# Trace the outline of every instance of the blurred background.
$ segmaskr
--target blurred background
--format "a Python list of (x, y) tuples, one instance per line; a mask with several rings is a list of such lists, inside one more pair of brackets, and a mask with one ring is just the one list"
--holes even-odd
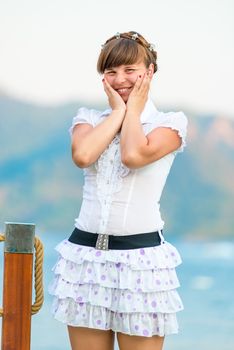
[[(183, 264), (177, 269), (181, 282), (180, 292), (186, 309), (178, 315), (181, 328), (180, 335), (167, 337), (164, 350), (220, 349), (225, 350), (233, 349), (234, 339), (234, 214), (234, 101), (233, 97), (234, 65), (234, 4), (232, 0), (199, 0), (195, 1), (181, 0), (110, 1), (50, 0), (10, 0), (0, 3), (0, 232), (4, 231), (4, 221), (34, 222), (37, 228), (36, 233), (43, 241), (45, 248), (45, 304), (40, 313), (32, 318), (32, 350), (61, 350), (70, 349), (65, 328), (50, 317), (50, 298), (47, 292), (48, 284), (52, 277), (51, 269), (56, 260), (54, 246), (70, 234), (80, 207), (82, 190), (82, 172), (71, 162), (69, 127), (79, 107), (84, 106), (97, 109), (105, 109), (107, 102), (102, 87), (101, 78), (96, 71), (96, 62), (103, 42), (117, 32), (136, 30), (157, 46), (159, 68), (152, 85), (151, 95), (158, 109), (164, 111), (184, 111), (189, 121), (187, 147), (184, 153), (178, 155), (173, 165), (162, 196), (161, 205), (162, 216), (165, 222), (165, 238), (177, 246), (183, 258)], [(0, 275), (2, 274), (2, 252), (1, 248)]]

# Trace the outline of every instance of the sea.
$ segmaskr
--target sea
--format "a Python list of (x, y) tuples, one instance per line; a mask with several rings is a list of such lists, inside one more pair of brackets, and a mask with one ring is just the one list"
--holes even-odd
[[(178, 319), (180, 327), (180, 334), (167, 336), (165, 340), (164, 350), (234, 350), (234, 241), (215, 241), (195, 242), (170, 239), (170, 243), (176, 246), (182, 256), (183, 262), (177, 269), (177, 273), (181, 283), (179, 292), (184, 304), (184, 310), (178, 314)], [(48, 292), (48, 286), (52, 278), (52, 272), (51, 270), (57, 259), (57, 255), (54, 248), (65, 236), (51, 233), (47, 234), (38, 235), (42, 241), (44, 246), (44, 286), (45, 300), (42, 308), (37, 315), (32, 316), (31, 345), (31, 350), (67, 350), (71, 349), (69, 343), (66, 326), (53, 319), (50, 312), (51, 304), (51, 297)], [(0, 300), (2, 300), (3, 247), (0, 246)], [(118, 350), (118, 345), (115, 343), (115, 350)]]

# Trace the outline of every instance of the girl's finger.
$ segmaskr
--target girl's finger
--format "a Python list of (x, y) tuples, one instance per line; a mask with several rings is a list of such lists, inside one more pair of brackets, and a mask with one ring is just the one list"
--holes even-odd
[(116, 92), (111, 86), (108, 82), (107, 80), (103, 79), (107, 90), (110, 92), (108, 93), (115, 94)]
[(137, 78), (133, 88), (133, 91), (138, 91), (141, 85), (144, 78), (144, 75), (139, 75)]
[(102, 80), (104, 87), (104, 89), (108, 96), (110, 96), (113, 92), (113, 90), (107, 81), (103, 78)]
[(143, 80), (142, 80), (140, 85), (139, 87), (139, 91), (142, 92), (147, 91), (149, 89), (150, 85), (150, 80), (151, 82), (149, 75), (145, 74)]

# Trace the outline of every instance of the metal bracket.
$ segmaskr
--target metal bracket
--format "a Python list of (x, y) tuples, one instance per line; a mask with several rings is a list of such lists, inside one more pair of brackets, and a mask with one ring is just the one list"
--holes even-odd
[(5, 225), (6, 226), (5, 233), (5, 242), (4, 251), (10, 253), (33, 253), (34, 249), (35, 228), (35, 224), (27, 223), (20, 223), (6, 222)]

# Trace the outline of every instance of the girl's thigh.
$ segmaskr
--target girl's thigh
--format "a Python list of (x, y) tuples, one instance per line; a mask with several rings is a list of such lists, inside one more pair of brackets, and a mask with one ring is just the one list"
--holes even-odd
[(76, 327), (68, 326), (69, 338), (70, 338), (71, 348), (73, 350), (113, 350), (114, 348), (114, 332), (110, 330), (104, 331), (106, 330), (101, 330), (89, 328), (81, 327)]
[(151, 337), (136, 336), (132, 336), (125, 334), (121, 333), (117, 333), (117, 337), (119, 348), (121, 350), (162, 350), (163, 347), (164, 337), (155, 336)]

